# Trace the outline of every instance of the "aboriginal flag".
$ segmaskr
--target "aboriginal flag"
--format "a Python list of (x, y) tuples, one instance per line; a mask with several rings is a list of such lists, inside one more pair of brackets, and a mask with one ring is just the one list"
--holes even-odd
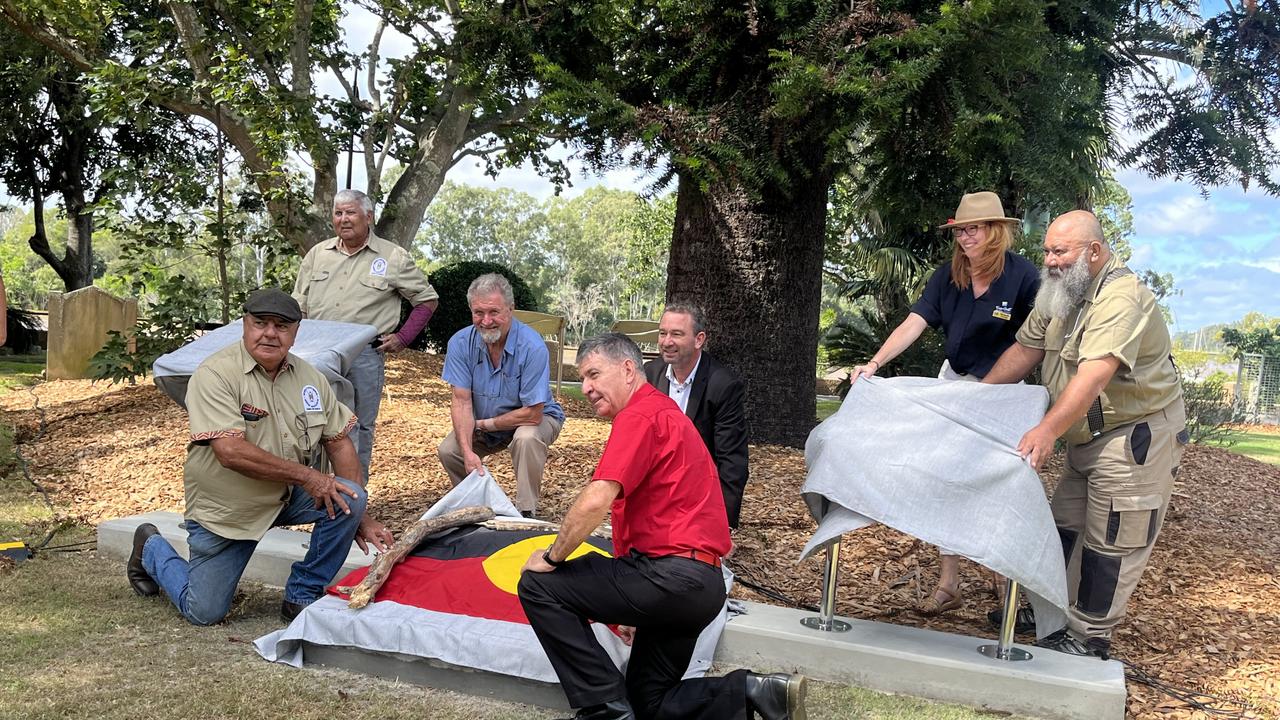
[[(375, 602), (389, 601), (433, 611), (509, 622), (528, 623), (516, 594), (521, 569), (532, 553), (548, 549), (557, 535), (549, 530), (497, 530), (472, 526), (450, 531), (444, 535), (425, 539), (413, 552), (394, 568), (375, 597)], [(612, 556), (611, 541), (592, 537), (569, 555), (570, 559), (589, 553)], [(337, 582), (329, 592), (345, 599), (335, 588), (339, 586), (355, 586), (368, 574), (368, 568), (360, 568)]]

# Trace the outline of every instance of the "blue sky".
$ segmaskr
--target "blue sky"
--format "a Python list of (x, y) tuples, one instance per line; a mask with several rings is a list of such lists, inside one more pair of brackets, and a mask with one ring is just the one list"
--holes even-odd
[(1169, 299), (1175, 331), (1192, 330), (1211, 323), (1233, 322), (1252, 310), (1280, 317), (1280, 199), (1255, 190), (1243, 191), (1238, 187), (1213, 188), (1205, 198), (1194, 185), (1166, 180), (1154, 180), (1134, 171), (1121, 171), (1117, 177), (1133, 196), (1135, 232), (1131, 242), (1135, 252), (1130, 262), (1133, 268), (1172, 273), (1180, 295)]

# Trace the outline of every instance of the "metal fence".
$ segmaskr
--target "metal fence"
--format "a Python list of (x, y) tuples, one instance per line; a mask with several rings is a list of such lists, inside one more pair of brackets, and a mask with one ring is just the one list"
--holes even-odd
[(1256, 354), (1246, 354), (1241, 357), (1238, 364), (1234, 401), (1237, 416), (1244, 422), (1263, 424), (1280, 424), (1280, 358)]

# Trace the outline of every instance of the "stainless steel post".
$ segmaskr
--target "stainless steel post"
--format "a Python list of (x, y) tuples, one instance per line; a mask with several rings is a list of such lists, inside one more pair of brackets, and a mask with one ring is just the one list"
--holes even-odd
[(1019, 584), (1009, 579), (1003, 605), (1003, 619), (997, 645), (986, 644), (979, 647), (978, 651), (985, 656), (1004, 661), (1018, 661), (1029, 660), (1033, 657), (1031, 653), (1013, 646), (1014, 631), (1018, 606), (1018, 594)]
[(805, 627), (828, 632), (846, 632), (852, 627), (849, 623), (835, 619), (835, 599), (838, 582), (838, 569), (840, 550), (840, 540), (838, 538), (828, 546), (824, 568), (822, 594), (820, 608), (821, 616), (804, 618), (800, 621)]

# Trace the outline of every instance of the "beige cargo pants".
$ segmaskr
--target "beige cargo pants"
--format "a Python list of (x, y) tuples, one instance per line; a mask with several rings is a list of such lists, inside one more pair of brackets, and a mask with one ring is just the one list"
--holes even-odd
[(1166, 409), (1129, 424), (1106, 431), (1090, 442), (1068, 447), (1065, 470), (1050, 503), (1067, 562), (1069, 601), (1068, 628), (1080, 638), (1109, 638), (1112, 628), (1119, 622), (1145, 568), (1162, 525), (1186, 440), (1184, 407), (1181, 398)]
[[(562, 427), (561, 421), (544, 414), (541, 424), (517, 427), (511, 441), (492, 444), (486, 442), (487, 434), (478, 431), (473, 437), (473, 449), (481, 459), (510, 447), (514, 472), (517, 484), (516, 506), (518, 510), (531, 512), (536, 509), (549, 446), (557, 439)], [(454, 433), (450, 432), (438, 447), (438, 455), (453, 485), (459, 484), (466, 476), (465, 463)]]

